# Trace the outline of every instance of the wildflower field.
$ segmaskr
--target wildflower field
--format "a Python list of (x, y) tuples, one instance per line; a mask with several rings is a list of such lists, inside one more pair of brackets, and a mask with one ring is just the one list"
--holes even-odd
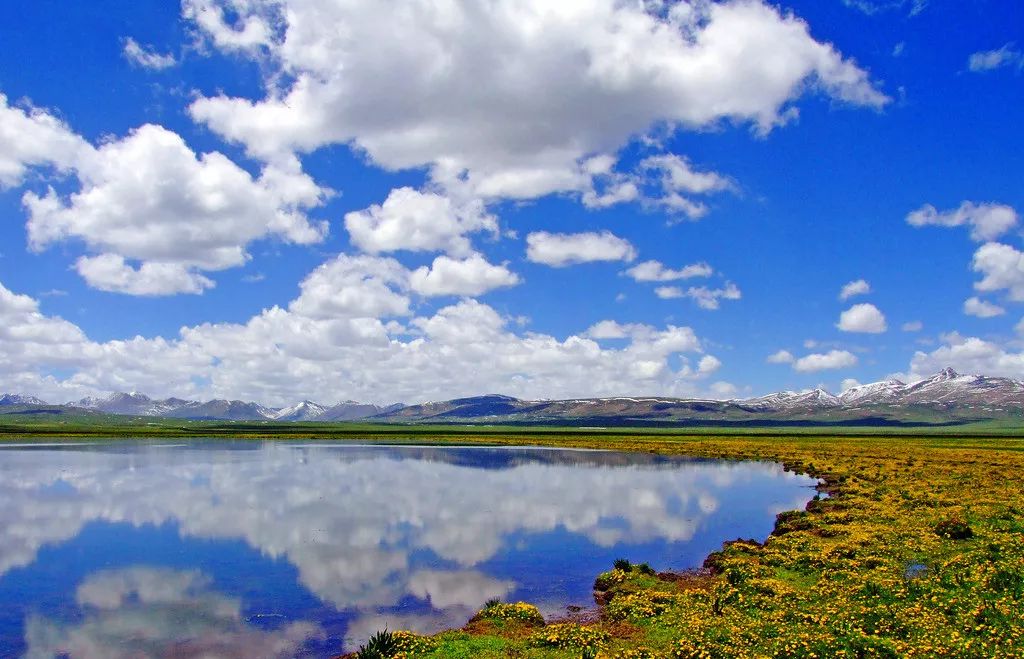
[(401, 648), (380, 652), (364, 647), (361, 657), (600, 657), (604, 658), (855, 657), (1024, 657), (1024, 441), (1011, 438), (887, 437), (562, 436), (542, 438), (518, 435), (479, 437), (480, 443), (535, 444), (607, 448), (721, 458), (774, 460), (823, 480), (823, 494), (802, 510), (779, 514), (773, 535), (763, 544), (739, 540), (709, 557), (704, 569), (687, 574), (667, 574), (623, 560), (596, 578), (597, 612), (583, 620), (543, 620), (528, 603), (491, 603), (463, 628), (422, 639), (403, 633)]

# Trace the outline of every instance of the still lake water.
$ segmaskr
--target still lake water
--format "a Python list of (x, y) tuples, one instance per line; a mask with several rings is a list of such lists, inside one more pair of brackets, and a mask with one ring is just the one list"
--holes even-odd
[(563, 613), (567, 605), (592, 606), (592, 579), (620, 556), (664, 570), (696, 567), (725, 540), (741, 537), (766, 538), (779, 511), (803, 507), (814, 494), (814, 479), (784, 472), (778, 464), (679, 459), (611, 452), (550, 449), (362, 446), (333, 443), (198, 441), (188, 442), (117, 442), (0, 444), (0, 656), (111, 658), (126, 657), (327, 657), (349, 649), (383, 626), (428, 632), (461, 625), (490, 598), (533, 601), (548, 615)]

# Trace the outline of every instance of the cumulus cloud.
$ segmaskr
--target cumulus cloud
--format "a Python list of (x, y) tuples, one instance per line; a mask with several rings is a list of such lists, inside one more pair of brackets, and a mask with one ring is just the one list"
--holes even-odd
[(974, 288), (981, 292), (990, 292), (1006, 290), (1009, 298), (1014, 301), (1024, 301), (1024, 254), (1013, 247), (1002, 243), (989, 242), (978, 248), (973, 257), (972, 269), (983, 275), (982, 280), (975, 283)]
[[(419, 1), (398, 12), (374, 2), (188, 0), (182, 11), (216, 47), (272, 61), (266, 97), (257, 101), (223, 95), (196, 99), (190, 107), (191, 117), (262, 158), (272, 160), (296, 151), (308, 152), (329, 144), (346, 144), (366, 154), (373, 163), (390, 170), (428, 167), (433, 181), (467, 189), (480, 198), (533, 198), (553, 192), (591, 192), (601, 172), (585, 165), (592, 156), (613, 154), (634, 138), (658, 126), (704, 128), (726, 119), (750, 123), (765, 132), (794, 116), (793, 102), (810, 88), (854, 105), (882, 108), (889, 99), (875, 88), (866, 72), (829, 45), (814, 40), (804, 22), (763, 2), (681, 3), (664, 12), (641, 4), (605, 0), (585, 5), (561, 3), (556, 11), (546, 1), (436, 4)], [(692, 173), (681, 185), (711, 190), (721, 183)], [(613, 181), (609, 193), (614, 200), (636, 197), (626, 181)]]
[(527, 237), (527, 259), (533, 262), (558, 267), (590, 262), (605, 261), (632, 261), (638, 253), (631, 243), (606, 230), (601, 232), (589, 232), (570, 234), (551, 233), (544, 231), (530, 233)]
[(871, 304), (865, 303), (855, 305), (841, 313), (837, 327), (843, 332), (868, 333), (883, 333), (888, 329), (885, 317), (879, 309)]
[(301, 282), (301, 295), (291, 303), (290, 310), (302, 317), (326, 320), (340, 318), (372, 318), (408, 315), (410, 300), (403, 292), (408, 286), (408, 272), (396, 259), (366, 256), (351, 256), (342, 254), (321, 265)]
[(636, 323), (622, 323), (612, 320), (602, 320), (590, 327), (584, 334), (586, 337), (599, 340), (604, 339), (622, 339), (649, 332), (654, 329), (647, 325)]
[(860, 382), (854, 378), (846, 378), (841, 382), (840, 389), (841, 392), (844, 392), (855, 387), (861, 386)]
[[(143, 295), (198, 293), (214, 284), (199, 271), (216, 271), (244, 264), (249, 257), (245, 247), (252, 241), (271, 236), (302, 245), (321, 241), (327, 232), (326, 223), (310, 223), (304, 210), (319, 205), (327, 192), (298, 170), (297, 160), (266, 168), (257, 180), (218, 151), (196, 155), (179, 135), (159, 126), (146, 124), (119, 140), (109, 141), (96, 148), (84, 143), (76, 148), (74, 162), (70, 162), (81, 187), (66, 198), (52, 188), (43, 196), (27, 191), (22, 199), (29, 216), (27, 226), (30, 249), (40, 251), (59, 241), (78, 240), (98, 255), (81, 259), (75, 267), (91, 285), (104, 290)], [(61, 149), (56, 147), (52, 158), (61, 157)]]
[(923, 323), (920, 321), (908, 321), (901, 326), (901, 330), (905, 332), (920, 332), (923, 328)]
[(504, 265), (495, 265), (488, 262), (479, 254), (474, 254), (465, 259), (457, 260), (443, 255), (435, 258), (430, 267), (422, 266), (410, 274), (410, 286), (413, 291), (425, 296), (457, 295), (462, 296), (478, 296), (497, 288), (513, 286), (519, 284), (521, 279)]
[(1024, 53), (1014, 47), (1014, 43), (1007, 43), (999, 49), (975, 52), (970, 55), (968, 61), (968, 69), (973, 72), (986, 72), (1005, 67), (1014, 67), (1024, 71)]
[(443, 194), (418, 191), (407, 186), (391, 190), (383, 204), (372, 206), (364, 210), (351, 212), (345, 215), (345, 225), (353, 244), (364, 251), (374, 253), (402, 250), (417, 251), (446, 251), (456, 255), (468, 255), (471, 250), (466, 234), (485, 230), (495, 234), (498, 230), (497, 219), (486, 212), (479, 200), (459, 204)]
[(1004, 308), (975, 296), (968, 299), (964, 302), (963, 310), (965, 314), (975, 316), (981, 318), (989, 318), (999, 316), (1005, 314), (1006, 310)]
[(794, 371), (803, 372), (815, 372), (825, 370), (832, 370), (844, 368), (852, 366), (858, 362), (857, 357), (848, 351), (842, 350), (832, 350), (827, 353), (818, 353), (810, 354), (796, 360), (793, 364)]
[(670, 269), (657, 260), (649, 260), (640, 263), (626, 270), (624, 274), (639, 282), (667, 282), (685, 279), (711, 276), (714, 272), (709, 264), (703, 262), (691, 264), (679, 269)]
[(950, 227), (967, 225), (971, 228), (971, 239), (978, 241), (992, 241), (1015, 227), (1019, 221), (1019, 216), (1015, 209), (1006, 205), (991, 203), (976, 204), (965, 200), (959, 208), (940, 212), (933, 206), (928, 204), (909, 214), (906, 219), (909, 224), (916, 227), (931, 225)]
[(279, 406), (310, 397), (327, 401), (353, 399), (377, 402), (437, 400), (495, 390), (525, 397), (656, 394), (685, 396), (699, 393), (700, 365), (691, 363), (687, 355), (705, 356), (701, 342), (690, 327), (630, 326), (625, 345), (604, 348), (583, 332), (562, 338), (538, 333), (518, 333), (513, 322), (482, 302), (466, 299), (423, 316), (412, 314), (412, 296), (475, 289), (511, 281), (506, 273), (491, 269), (481, 257), (460, 261), (441, 256), (428, 272), (411, 271), (388, 257), (342, 254), (324, 263), (302, 280), (299, 294), (286, 308), (271, 306), (243, 323), (209, 323), (182, 328), (176, 338), (155, 337), (100, 343), (91, 340), (74, 324), (42, 314), (35, 300), (0, 288), (0, 375), (11, 389), (58, 401), (113, 391), (140, 390), (155, 396), (177, 395), (198, 398), (242, 398)]
[(161, 70), (169, 68), (173, 66), (177, 63), (173, 55), (157, 53), (152, 47), (148, 47), (139, 43), (134, 39), (129, 37), (124, 40), (123, 50), (123, 54), (128, 61), (137, 66), (148, 69), (155, 70)]
[(794, 355), (790, 352), (786, 350), (779, 350), (766, 358), (767, 363), (780, 364), (790, 364), (796, 361)]
[(840, 300), (845, 300), (855, 296), (867, 294), (871, 292), (870, 284), (865, 279), (859, 279), (848, 283), (843, 286), (840, 292), (839, 297)]
[(90, 145), (73, 131), (62, 121), (45, 110), (26, 104), (22, 107), (10, 105), (6, 96), (0, 92), (0, 144), (4, 145), (0, 152), (0, 189), (20, 185), (29, 167), (50, 166), (60, 171), (68, 171), (78, 163), (80, 157), (91, 149)]
[(956, 333), (941, 336), (943, 345), (931, 352), (917, 351), (910, 362), (910, 379), (917, 380), (929, 377), (943, 368), (950, 367), (961, 373), (982, 373), (986, 375), (1009, 377), (1019, 379), (1024, 378), (1024, 353), (1016, 351), (998, 343), (975, 337), (964, 337)]
[(94, 257), (82, 256), (75, 262), (75, 269), (91, 286), (100, 290), (143, 296), (161, 296), (179, 293), (200, 293), (205, 289), (213, 287), (215, 282), (179, 263), (144, 262), (138, 267), (132, 267), (121, 255), (105, 253)]

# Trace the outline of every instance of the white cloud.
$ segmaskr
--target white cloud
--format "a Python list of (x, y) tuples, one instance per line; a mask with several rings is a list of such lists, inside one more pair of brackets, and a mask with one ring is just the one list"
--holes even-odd
[(825, 370), (832, 370), (844, 368), (852, 366), (858, 362), (857, 357), (848, 351), (842, 350), (832, 350), (827, 353), (818, 353), (807, 355), (797, 360), (793, 363), (793, 367), (796, 371), (803, 372), (815, 372)]
[(478, 296), (497, 288), (513, 286), (519, 284), (521, 279), (504, 265), (494, 265), (488, 262), (479, 254), (473, 254), (465, 259), (457, 260), (443, 255), (436, 258), (430, 267), (422, 266), (410, 274), (410, 286), (413, 291), (425, 296), (457, 295), (462, 296)]
[(527, 237), (527, 257), (530, 261), (556, 267), (564, 267), (569, 265), (599, 261), (632, 261), (636, 256), (636, 251), (632, 244), (608, 231), (570, 234), (560, 234), (541, 231), (530, 233)]
[(910, 16), (915, 16), (922, 12), (927, 6), (930, 0), (842, 0), (844, 5), (851, 8), (859, 11), (870, 16), (880, 13), (895, 10), (902, 10), (907, 9)]
[(126, 341), (92, 342), (76, 325), (40, 313), (37, 301), (0, 288), (0, 375), (9, 389), (53, 400), (66, 400), (113, 391), (140, 390), (157, 397), (224, 398), (254, 400), (278, 406), (309, 398), (327, 401), (354, 399), (375, 402), (439, 400), (494, 390), (529, 398), (631, 395), (641, 394), (691, 396), (702, 393), (699, 382), (715, 362), (691, 363), (691, 355), (706, 356), (692, 328), (669, 325), (661, 329), (644, 325), (623, 325), (625, 344), (604, 348), (584, 332), (559, 338), (541, 333), (516, 330), (518, 324), (486, 305), (468, 298), (428, 315), (411, 316), (412, 274), (397, 261), (384, 257), (340, 255), (317, 268), (301, 283), (301, 293), (286, 308), (270, 307), (243, 323), (208, 323), (181, 329), (177, 337), (136, 338)]
[(22, 181), (28, 168), (39, 166), (51, 166), (60, 171), (68, 171), (76, 165), (80, 157), (91, 149), (88, 143), (68, 128), (64, 122), (43, 110), (27, 104), (23, 107), (10, 106), (5, 94), (0, 94), (0, 143), (3, 147), (0, 151), (0, 188), (18, 186)]
[[(65, 199), (52, 188), (43, 196), (27, 191), (22, 200), (29, 214), (27, 226), (30, 248), (38, 251), (65, 240), (78, 239), (99, 256), (82, 259), (77, 267), (89, 283), (106, 290), (135, 294), (197, 293), (213, 284), (197, 271), (215, 271), (244, 264), (249, 257), (245, 247), (252, 241), (272, 235), (301, 245), (321, 241), (326, 233), (326, 223), (310, 223), (302, 210), (319, 205), (326, 193), (298, 170), (297, 160), (266, 168), (258, 180), (217, 151), (197, 156), (177, 134), (157, 125), (143, 125), (124, 138), (79, 152), (74, 168), (82, 187)], [(125, 265), (127, 258), (140, 263), (139, 268)]]
[(656, 287), (655, 292), (656, 296), (662, 299), (676, 299), (684, 297), (685, 293), (682, 288), (674, 286), (665, 286), (661, 287)]
[(714, 172), (701, 172), (694, 170), (690, 163), (686, 158), (673, 154), (664, 154), (645, 158), (639, 163), (639, 170), (656, 179), (660, 189), (659, 193), (648, 198), (649, 202), (673, 211), (680, 212), (695, 220), (707, 215), (707, 207), (703, 203), (693, 201), (688, 195), (713, 193), (731, 188), (732, 184), (728, 179)]
[(1002, 290), (1006, 290), (1010, 299), (1014, 301), (1024, 301), (1024, 254), (1011, 246), (1000, 243), (990, 242), (978, 248), (973, 257), (972, 269), (982, 274), (984, 279), (975, 283), (974, 288), (981, 292), (990, 292)]
[(1006, 311), (1004, 308), (975, 296), (968, 299), (964, 302), (963, 308), (964, 314), (975, 316), (981, 318), (988, 318), (1003, 315)]
[(958, 209), (941, 212), (929, 204), (909, 214), (906, 219), (909, 224), (916, 227), (931, 225), (950, 227), (966, 225), (971, 227), (971, 239), (978, 241), (992, 241), (1018, 225), (1019, 215), (1012, 207), (1006, 205), (991, 203), (976, 204), (965, 200)]
[(920, 321), (908, 321), (901, 326), (901, 330), (905, 332), (917, 332), (923, 330), (923, 323)]
[[(308, 152), (329, 144), (346, 144), (367, 155), (372, 162), (389, 170), (428, 167), (435, 182), (464, 188), (480, 198), (533, 198), (553, 192), (593, 192), (595, 176), (585, 164), (592, 156), (611, 154), (656, 127), (702, 129), (724, 120), (750, 122), (763, 132), (794, 117), (793, 102), (811, 88), (850, 104), (879, 108), (888, 102), (859, 67), (829, 45), (815, 41), (804, 22), (763, 2), (681, 3), (666, 11), (610, 0), (582, 4), (503, 0), (489, 4), (415, 2), (398, 11), (375, 2), (188, 0), (182, 11), (218, 47), (277, 64), (268, 74), (268, 94), (260, 101), (222, 96), (199, 98), (189, 107), (192, 117), (262, 158), (273, 160), (294, 151)], [(611, 199), (632, 198), (627, 181), (611, 182)]]
[(702, 376), (707, 376), (717, 371), (722, 365), (721, 361), (717, 358), (711, 355), (705, 355), (698, 363), (698, 373)]
[(485, 210), (482, 203), (478, 201), (459, 204), (443, 194), (418, 191), (408, 187), (392, 189), (383, 205), (374, 205), (364, 210), (346, 213), (345, 225), (355, 246), (369, 253), (389, 252), (399, 250), (422, 251), (446, 251), (455, 255), (467, 255), (472, 251), (466, 234), (486, 230), (496, 235), (498, 229), (497, 220)]
[(299, 297), (291, 303), (289, 308), (301, 316), (315, 319), (350, 318), (371, 318), (408, 315), (410, 301), (403, 292), (408, 286), (408, 271), (395, 259), (366, 256), (351, 256), (342, 254), (321, 265), (303, 280)]
[(982, 72), (994, 70), (1006, 66), (1014, 66), (1024, 71), (1024, 53), (1014, 47), (1014, 43), (1007, 43), (1001, 48), (994, 50), (976, 52), (970, 55), (968, 61), (968, 66), (971, 72)]
[(214, 286), (214, 282), (179, 263), (144, 262), (138, 267), (134, 267), (126, 262), (120, 255), (106, 253), (94, 257), (82, 256), (75, 262), (75, 269), (94, 289), (140, 296), (161, 296), (179, 293), (188, 293), (197, 294)]
[(660, 262), (653, 259), (639, 263), (623, 273), (639, 282), (664, 282), (701, 277), (710, 277), (714, 272), (709, 264), (702, 262), (689, 265), (677, 270), (667, 268)]
[(843, 286), (840, 292), (839, 297), (840, 300), (845, 300), (855, 296), (867, 294), (871, 292), (870, 284), (865, 279), (861, 279), (849, 282)]
[(844, 392), (855, 387), (861, 386), (860, 382), (854, 378), (847, 378), (842, 381), (840, 387), (840, 391)]
[(728, 282), (723, 287), (714, 289), (706, 287), (691, 287), (685, 291), (685, 295), (693, 299), (701, 308), (709, 310), (715, 310), (719, 309), (721, 300), (739, 300), (743, 296), (740, 290), (734, 283)]
[(228, 51), (255, 51), (262, 46), (269, 46), (274, 35), (275, 9), (274, 3), (245, 0), (182, 0), (182, 17), (196, 23), (218, 48)]
[(167, 54), (161, 54), (157, 52), (151, 47), (147, 47), (139, 43), (134, 39), (129, 37), (124, 40), (123, 53), (126, 58), (132, 63), (141, 67), (154, 70), (162, 70), (173, 66), (177, 63), (173, 55)]
[(793, 354), (786, 350), (780, 350), (766, 358), (767, 363), (780, 364), (790, 364), (794, 362), (795, 358)]
[(888, 329), (885, 317), (879, 309), (871, 304), (865, 303), (856, 305), (841, 313), (837, 326), (841, 331), (861, 333), (883, 333)]
[(677, 299), (685, 297), (693, 299), (699, 307), (708, 310), (719, 310), (721, 300), (741, 300), (742, 294), (739, 288), (730, 282), (727, 282), (724, 287), (715, 289), (704, 287), (691, 287), (685, 290), (680, 287), (672, 286), (662, 286), (655, 289), (656, 296), (662, 299)]
[(589, 338), (600, 340), (605, 339), (623, 339), (641, 334), (648, 333), (654, 329), (649, 326), (641, 324), (629, 323), (623, 324), (613, 320), (602, 320), (590, 327), (583, 335)]
[(710, 392), (715, 399), (724, 400), (734, 398), (738, 392), (738, 388), (734, 384), (724, 381), (720, 381), (712, 384), (710, 388)]
[(944, 345), (929, 353), (919, 351), (913, 356), (910, 366), (910, 380), (918, 380), (930, 376), (944, 368), (950, 367), (961, 373), (977, 373), (993, 376), (1000, 376), (1020, 379), (1024, 378), (1024, 353), (1012, 351), (996, 343), (975, 337), (963, 337), (956, 333), (941, 336)]

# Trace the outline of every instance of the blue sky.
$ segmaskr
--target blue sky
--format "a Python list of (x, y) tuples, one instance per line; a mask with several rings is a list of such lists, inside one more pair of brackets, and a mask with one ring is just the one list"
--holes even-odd
[(921, 378), (942, 367), (1024, 378), (1020, 336), (1024, 280), (1019, 209), (1024, 208), (1024, 8), (1015, 2), (821, 0), (794, 2), (632, 3), (414, 2), (389, 13), (371, 3), (324, 0), (186, 0), (182, 2), (21, 3), (0, 26), (0, 209), (0, 303), (3, 388), (64, 400), (122, 389), (165, 395), (257, 399), (276, 406), (300, 399), (410, 402), (493, 391), (526, 397), (648, 394), (729, 397), (822, 385), (833, 390), (886, 377)]

